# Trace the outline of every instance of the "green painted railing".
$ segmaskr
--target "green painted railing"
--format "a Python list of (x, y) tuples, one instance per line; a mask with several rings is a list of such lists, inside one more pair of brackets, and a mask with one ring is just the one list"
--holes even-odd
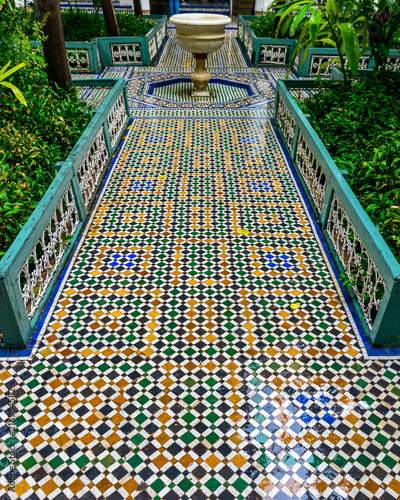
[(100, 62), (102, 66), (123, 65), (134, 65), (149, 66), (156, 58), (167, 36), (167, 16), (163, 15), (151, 15), (142, 17), (152, 19), (159, 19), (158, 23), (143, 37), (102, 37), (96, 39), (98, 45)]
[[(288, 66), (292, 58), (297, 41), (296, 39), (281, 39), (257, 37), (254, 32), (249, 26), (249, 22), (259, 16), (238, 16), (238, 38), (250, 63), (256, 66)], [(302, 58), (303, 50), (300, 50), (293, 63), (293, 69), (299, 77), (307, 77), (316, 76), (329, 77), (332, 68), (340, 66), (338, 62), (333, 60), (338, 59), (338, 51), (334, 48), (323, 48), (317, 47), (309, 49), (305, 59), (301, 65), (299, 64)], [(390, 50), (388, 63), (385, 69), (396, 71), (400, 71), (400, 50)], [(370, 52), (368, 51), (360, 57), (360, 70), (373, 69), (375, 64)]]
[(129, 109), (125, 81), (121, 79), (87, 79), (73, 81), (76, 86), (91, 86), (112, 87), (68, 157), (63, 163), (46, 193), (0, 262), (0, 330), (3, 348), (14, 349), (25, 348), (60, 275), (64, 265), (78, 239), (99, 186), (114, 153), (129, 118)]
[[(334, 60), (338, 58), (338, 51), (334, 48), (325, 48), (318, 47), (309, 49), (303, 63), (299, 65), (303, 55), (303, 50), (300, 50), (296, 56), (293, 65), (293, 69), (299, 77), (307, 77), (316, 76), (319, 74), (324, 77), (329, 77), (332, 68), (339, 66), (339, 63)], [(371, 62), (370, 52), (367, 52), (361, 56), (359, 68), (360, 70), (369, 69)]]
[[(145, 15), (144, 18), (151, 20), (157, 20), (157, 24), (144, 37), (100, 37), (96, 38), (91, 42), (81, 42), (75, 41), (65, 42), (68, 61), (70, 69), (72, 73), (98, 73), (105, 66), (119, 66), (123, 65), (136, 66), (149, 66), (157, 57), (167, 36), (167, 16), (163, 15)], [(41, 46), (40, 42), (30, 42), (34, 46)]]
[(250, 63), (256, 66), (288, 66), (297, 40), (289, 39), (279, 39), (269, 38), (257, 37), (254, 32), (249, 26), (249, 22), (258, 16), (243, 15), (245, 16), (238, 16), (238, 38)]
[(72, 73), (99, 73), (103, 65), (100, 59), (97, 40), (90, 42), (65, 42), (67, 57), (69, 66)]
[(400, 266), (381, 235), (366, 213), (317, 134), (293, 98), (295, 94), (301, 100), (307, 92), (313, 90), (318, 83), (310, 80), (279, 80), (277, 85), (274, 120), (320, 224), (334, 258), (343, 276), (347, 276), (348, 289), (359, 318), (370, 340), (373, 345), (387, 347), (400, 346)]

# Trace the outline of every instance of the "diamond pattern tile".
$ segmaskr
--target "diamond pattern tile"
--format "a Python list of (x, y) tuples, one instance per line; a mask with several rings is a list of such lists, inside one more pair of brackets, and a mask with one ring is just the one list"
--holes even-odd
[[(339, 286), (290, 171), (282, 155), (267, 112), (244, 105), (235, 109), (169, 108), (167, 101), (158, 107), (135, 108), (126, 139), (68, 271), (31, 360), (3, 362), (0, 371), (1, 428), (0, 465), (1, 499), (160, 499), (394, 500), (400, 497), (399, 384), (400, 364), (396, 361), (364, 360)], [(118, 68), (130, 82), (137, 78), (144, 89), (153, 75), (168, 83), (165, 68)], [(7, 428), (9, 391), (14, 388), (18, 397), (15, 438)], [(247, 70), (242, 77), (264, 80), (271, 88), (282, 70)], [(9, 490), (10, 451), (15, 445), (17, 478), (14, 492)], [(168, 62), (168, 46), (162, 56)]]

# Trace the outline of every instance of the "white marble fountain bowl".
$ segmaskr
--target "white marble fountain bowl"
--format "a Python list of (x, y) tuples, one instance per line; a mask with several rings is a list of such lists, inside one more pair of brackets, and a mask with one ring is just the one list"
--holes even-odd
[(215, 14), (191, 13), (186, 14), (178, 14), (174, 15), (169, 19), (176, 25), (176, 35), (178, 43), (183, 50), (195, 54), (207, 54), (219, 50), (224, 42), (225, 36), (225, 26), (231, 22), (231, 19), (227, 16)]

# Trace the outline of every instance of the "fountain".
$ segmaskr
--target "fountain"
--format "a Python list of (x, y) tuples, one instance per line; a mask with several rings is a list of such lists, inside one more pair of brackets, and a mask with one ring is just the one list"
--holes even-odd
[(176, 25), (176, 35), (178, 43), (182, 49), (188, 52), (193, 53), (196, 63), (195, 69), (190, 76), (195, 88), (192, 92), (192, 96), (199, 97), (205, 97), (210, 96), (209, 92), (205, 90), (211, 78), (205, 67), (207, 55), (220, 49), (225, 39), (225, 26), (232, 21), (228, 16), (213, 14), (194, 13), (190, 14), (178, 14), (174, 15), (169, 19)]

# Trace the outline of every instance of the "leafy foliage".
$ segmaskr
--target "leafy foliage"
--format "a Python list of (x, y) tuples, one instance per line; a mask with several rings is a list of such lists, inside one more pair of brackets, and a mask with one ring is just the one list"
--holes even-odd
[(396, 47), (396, 41), (400, 36), (400, 6), (398, 5), (396, 0), (380, 0), (378, 3), (378, 10), (374, 14), (371, 21), (368, 25), (369, 37), (369, 44), (371, 48), (372, 55), (376, 62), (377, 67), (382, 67), (386, 64), (390, 49)]
[(0, 69), (0, 85), (1, 85), (12, 90), (19, 101), (23, 103), (26, 107), (27, 105), (26, 101), (20, 90), (14, 85), (6, 80), (9, 76), (25, 66), (26, 63), (22, 63), (14, 67), (15, 68), (8, 69), (12, 61), (9, 61), (4, 67)]
[(391, 47), (395, 49), (400, 49), (400, 25), (394, 33), (391, 41)]
[[(277, 24), (275, 19), (276, 19), (275, 13), (266, 11), (252, 20), (249, 26), (254, 32), (257, 37), (274, 38), (276, 35), (275, 25)], [(278, 34), (278, 37), (296, 39), (300, 34), (303, 27), (303, 23), (292, 33), (286, 31), (284, 35)], [(289, 20), (293, 20), (295, 16), (291, 16), (293, 17)]]
[[(107, 30), (104, 18), (93, 13), (87, 13), (79, 11), (68, 10), (62, 13), (62, 17), (65, 39), (67, 41), (91, 41), (97, 37), (103, 37), (107, 36)], [(120, 36), (145, 36), (151, 30), (155, 23), (153, 21), (127, 13), (116, 13), (116, 17), (120, 32)]]
[(371, 219), (377, 227), (400, 263), (400, 131), (398, 123), (400, 112), (400, 81), (380, 80), (377, 76), (361, 79), (348, 88), (341, 84), (334, 90), (320, 91), (311, 98), (300, 104), (304, 112), (310, 114), (310, 122), (318, 133), (338, 167), (349, 172), (348, 182)]
[[(330, 45), (338, 50), (340, 66), (347, 84), (346, 64), (355, 76), (359, 66), (360, 57), (367, 49), (368, 34), (367, 25), (370, 16), (373, 11), (373, 0), (358, 1), (352, 0), (329, 0), (322, 2), (315, 0), (296, 0), (288, 2), (284, 0), (275, 0), (269, 7), (277, 9), (276, 13), (280, 18), (278, 28), (282, 27), (282, 34), (289, 30), (291, 34), (301, 22), (304, 22), (304, 27), (298, 39), (293, 55), (293, 61), (300, 50), (304, 49), (300, 64), (304, 62), (309, 49), (323, 43)], [(295, 12), (294, 21), (289, 21)], [(345, 55), (347, 59), (347, 64), (345, 62)]]
[[(91, 115), (87, 106), (73, 95), (65, 94), (59, 89), (55, 91), (48, 85), (42, 51), (31, 47), (29, 39), (23, 31), (23, 26), (14, 21), (13, 13), (7, 12), (3, 9), (0, 13), (0, 37), (2, 44), (0, 54), (0, 68), (11, 60), (11, 66), (27, 63), (21, 70), (9, 75), (9, 81), (18, 87), (27, 101), (26, 107), (7, 89), (0, 94), (0, 258), (6, 251), (46, 191), (56, 173), (55, 163), (65, 159), (90, 121)], [(37, 40), (41, 40), (40, 27), (36, 22), (32, 27), (32, 33)], [(14, 26), (13, 30), (8, 29), (10, 25)], [(16, 20), (20, 19), (17, 11)]]

